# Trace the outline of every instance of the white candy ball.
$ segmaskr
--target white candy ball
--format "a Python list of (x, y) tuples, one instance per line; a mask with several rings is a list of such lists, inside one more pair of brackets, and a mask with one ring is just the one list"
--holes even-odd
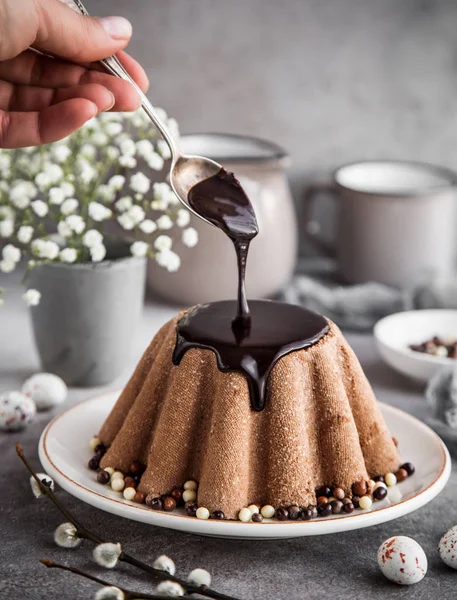
[(99, 438), (95, 436), (93, 437), (92, 437), (89, 443), (89, 447), (91, 451), (95, 450), (96, 446), (97, 446), (102, 443), (101, 442), (100, 438)]
[(424, 578), (427, 571), (427, 558), (421, 546), (414, 540), (405, 536), (398, 536), (387, 539), (378, 549), (377, 558), (378, 564), (385, 577), (392, 581), (401, 585), (411, 585), (419, 582)]
[(395, 474), (391, 473), (387, 473), (385, 476), (385, 482), (388, 487), (392, 487), (392, 486), (396, 485), (397, 481)]
[(113, 491), (120, 492), (124, 489), (125, 485), (124, 480), (120, 477), (115, 477), (114, 480), (112, 476), (111, 481), (111, 487)]
[(134, 498), (136, 494), (136, 492), (135, 488), (131, 487), (128, 487), (123, 490), (123, 497), (127, 500), (132, 501)]
[(361, 509), (366, 510), (370, 509), (372, 506), (372, 501), (370, 497), (368, 496), (362, 496), (359, 501), (359, 506)]
[(265, 505), (261, 508), (260, 512), (263, 518), (272, 518), (275, 514), (275, 508), (271, 505)]
[(204, 520), (209, 519), (210, 514), (208, 509), (204, 507), (199, 507), (196, 512), (196, 516), (198, 519), (202, 519)]
[(25, 428), (33, 419), (36, 413), (36, 406), (32, 399), (29, 398), (19, 391), (6, 391), (0, 395), (0, 428), (4, 431), (18, 431)]
[(196, 491), (198, 487), (198, 483), (193, 480), (189, 480), (184, 483), (184, 490), (191, 490)]
[(250, 511), (252, 515), (256, 513), (259, 513), (259, 507), (257, 505), (253, 504), (252, 504), (247, 507), (249, 511)]
[(195, 490), (187, 489), (183, 492), (182, 498), (184, 502), (192, 502), (196, 501), (197, 497), (197, 493)]
[(29, 396), (35, 403), (38, 411), (45, 411), (63, 403), (67, 397), (68, 393), (68, 389), (64, 381), (56, 375), (49, 373), (40, 373), (32, 376), (23, 384), (22, 391), (25, 395)]
[(243, 522), (247, 522), (251, 521), (252, 517), (252, 515), (251, 511), (247, 508), (244, 508), (239, 511), (238, 516), (239, 520)]
[(441, 539), (439, 543), (439, 550), (440, 556), (443, 562), (450, 567), (457, 570), (457, 526), (455, 526), (447, 531)]

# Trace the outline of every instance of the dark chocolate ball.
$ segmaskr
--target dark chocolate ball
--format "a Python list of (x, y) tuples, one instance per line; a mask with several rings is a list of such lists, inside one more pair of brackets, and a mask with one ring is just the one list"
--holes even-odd
[(307, 521), (307, 520), (311, 520), (313, 517), (313, 511), (309, 508), (303, 508), (301, 512), (301, 519)]
[(300, 514), (300, 509), (297, 505), (293, 505), (288, 508), (289, 515), (289, 519), (292, 520), (296, 520), (299, 518)]
[(362, 481), (355, 482), (352, 486), (352, 488), (353, 494), (360, 497), (365, 495), (367, 491), (367, 485), (365, 481), (361, 480)]
[(179, 488), (175, 488), (171, 491), (170, 495), (176, 502), (177, 504), (181, 503), (183, 494), (183, 490)]
[(320, 486), (316, 491), (316, 497), (324, 496), (328, 498), (329, 497), (331, 496), (331, 489), (327, 486)]
[(334, 500), (330, 503), (331, 505), (333, 515), (334, 514), (339, 514), (342, 512), (343, 506), (344, 506), (342, 501), (338, 500)]
[(360, 497), (356, 495), (355, 494), (352, 498), (352, 503), (355, 508), (357, 508), (359, 507), (359, 503)]
[(161, 498), (157, 497), (149, 499), (149, 497), (148, 496), (146, 504), (155, 510), (162, 510), (163, 508), (163, 502)]
[(373, 478), (375, 482), (383, 482), (384, 484), (385, 480), (385, 479), (383, 475), (379, 475)]
[(309, 505), (308, 508), (311, 512), (312, 514), (312, 518), (316, 518), (318, 515), (317, 507), (314, 505)]
[(212, 512), (210, 516), (211, 519), (219, 520), (223, 520), (225, 519), (225, 515), (223, 511), (219, 510), (216, 510)]
[(100, 460), (101, 457), (99, 455), (95, 455), (89, 460), (88, 464), (88, 468), (91, 470), (96, 470), (99, 468)]
[(252, 521), (258, 523), (262, 522), (263, 520), (263, 518), (261, 514), (259, 513), (254, 513), (252, 516)]
[(373, 498), (378, 501), (383, 500), (387, 495), (387, 489), (382, 486), (380, 486), (373, 491)]
[(110, 475), (107, 471), (101, 470), (97, 473), (97, 478), (98, 482), (104, 485), (108, 483), (110, 480)]
[(137, 503), (142, 504), (145, 502), (145, 495), (141, 492), (137, 491), (134, 497), (133, 501)]
[(320, 504), (317, 508), (318, 514), (322, 517), (326, 517), (331, 515), (332, 513), (332, 507), (330, 503), (326, 503), (324, 504)]
[(131, 463), (129, 470), (129, 474), (136, 475), (141, 474), (145, 471), (145, 467), (140, 461), (136, 460)]
[(170, 496), (165, 496), (162, 501), (163, 506), (163, 510), (170, 512), (176, 509), (176, 500)]
[(94, 449), (95, 454), (98, 454), (102, 456), (106, 453), (107, 449), (105, 445), (101, 443), (102, 444), (98, 444)]
[(352, 502), (348, 502), (343, 505), (343, 509), (345, 513), (349, 514), (353, 512), (354, 512), (355, 508), (354, 504)]
[(395, 475), (397, 479), (397, 482), (401, 482), (405, 480), (408, 476), (408, 474), (406, 470), (402, 468), (399, 469), (399, 470), (395, 472)]
[(402, 464), (400, 468), (405, 470), (409, 476), (413, 475), (415, 471), (415, 467), (412, 463), (408, 462), (403, 464)]
[(135, 488), (137, 487), (137, 483), (135, 481), (132, 477), (129, 476), (124, 479), (125, 487), (126, 488), (131, 487)]
[(289, 516), (288, 510), (284, 507), (280, 507), (276, 509), (275, 516), (278, 520), (283, 521), (287, 520)]
[(187, 516), (194, 517), (196, 516), (196, 512), (198, 508), (198, 504), (194, 502), (186, 502), (185, 505), (185, 509)]

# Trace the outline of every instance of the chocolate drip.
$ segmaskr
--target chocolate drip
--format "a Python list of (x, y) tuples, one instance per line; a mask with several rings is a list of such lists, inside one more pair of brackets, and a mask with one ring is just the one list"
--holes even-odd
[(267, 382), (269, 374), (278, 360), (293, 351), (303, 349), (315, 343), (327, 333), (329, 326), (325, 318), (313, 312), (294, 305), (264, 300), (255, 300), (250, 302), (251, 312), (251, 328), (240, 341), (231, 326), (233, 313), (236, 308), (236, 301), (225, 301), (200, 305), (191, 310), (178, 322), (177, 341), (173, 355), (173, 364), (178, 365), (187, 350), (191, 348), (209, 349), (216, 353), (218, 368), (222, 371), (235, 371), (243, 373), (247, 377), (252, 410), (261, 411), (265, 407)]

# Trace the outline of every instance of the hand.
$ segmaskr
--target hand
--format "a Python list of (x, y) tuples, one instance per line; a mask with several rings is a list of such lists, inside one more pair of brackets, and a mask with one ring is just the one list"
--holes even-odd
[[(131, 76), (145, 92), (148, 86), (147, 76), (137, 62), (121, 50), (128, 44), (132, 32), (130, 22), (120, 17), (95, 18), (80, 15), (58, 0), (0, 0), (0, 148), (15, 148), (49, 143), (66, 137), (100, 112), (109, 110), (132, 111), (141, 105), (139, 94), (130, 83), (105, 73), (100, 67), (92, 63), (115, 53)], [(43, 56), (27, 48), (32, 45), (40, 51), (79, 64), (73, 65), (61, 60)]]

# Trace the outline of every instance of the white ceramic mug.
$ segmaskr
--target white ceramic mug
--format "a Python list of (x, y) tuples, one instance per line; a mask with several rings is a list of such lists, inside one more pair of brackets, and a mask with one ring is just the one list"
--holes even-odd
[[(454, 271), (457, 251), (457, 226), (456, 195), (457, 175), (446, 168), (408, 161), (363, 161), (342, 166), (334, 172), (331, 182), (312, 184), (306, 194), (307, 228), (309, 237), (321, 251), (336, 258), (341, 276), (348, 282), (357, 283), (372, 281), (402, 287), (414, 284), (430, 275), (442, 275)], [(332, 244), (322, 238), (311, 215), (315, 212), (315, 202), (319, 195), (328, 192), (336, 199), (339, 206), (336, 241)]]

